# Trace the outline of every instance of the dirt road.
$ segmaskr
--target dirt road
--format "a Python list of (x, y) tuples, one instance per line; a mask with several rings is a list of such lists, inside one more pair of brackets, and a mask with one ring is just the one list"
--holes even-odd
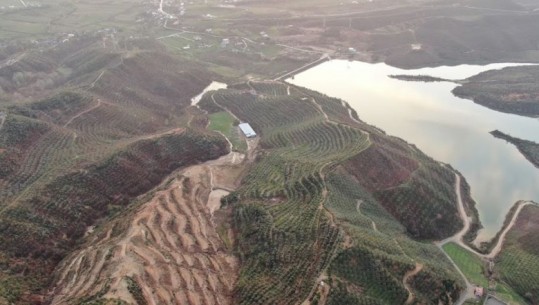
[(514, 224), (518, 217), (522, 208), (529, 204), (532, 204), (532, 202), (526, 201), (517, 202), (518, 207), (513, 215), (511, 220), (507, 226), (503, 230), (496, 244), (492, 249), (490, 253), (486, 254), (480, 253), (473, 249), (463, 242), (463, 237), (470, 228), (471, 219), (466, 213), (462, 199), (460, 189), (458, 186), (460, 185), (460, 175), (456, 174), (455, 190), (457, 195), (458, 208), (460, 216), (463, 221), (464, 225), (460, 231), (454, 235), (437, 243), (440, 247), (450, 242), (453, 242), (478, 256), (483, 259), (488, 260), (495, 258), (498, 255), (502, 248), (505, 237), (507, 233), (511, 228)]
[(516, 204), (519, 204), (511, 220), (507, 226), (505, 227), (500, 236), (497, 243), (492, 249), (490, 253), (486, 255), (483, 255), (483, 258), (488, 259), (492, 259), (496, 257), (500, 252), (502, 249), (505, 238), (506, 235), (513, 226), (518, 218), (519, 215), (521, 211), (524, 207), (533, 203), (528, 201), (526, 202), (520, 202)]
[(474, 297), (473, 293), (474, 285), (471, 284), (463, 273), (451, 258), (443, 249), (443, 245), (452, 242), (473, 253), (482, 259), (487, 260), (491, 260), (497, 256), (502, 249), (506, 234), (512, 227), (516, 221), (523, 207), (533, 202), (517, 202), (518, 206), (510, 222), (503, 230), (496, 244), (488, 254), (482, 254), (471, 248), (463, 242), (463, 237), (470, 228), (471, 219), (466, 213), (462, 199), (460, 188), (461, 178), (456, 172), (455, 174), (456, 179), (455, 184), (455, 190), (457, 197), (457, 204), (459, 213), (464, 225), (462, 229), (454, 235), (437, 243), (436, 244), (448, 258), (464, 279), (467, 287), (465, 292), (457, 303), (459, 305), (464, 303), (466, 299), (472, 298)]
[(1, 130), (5, 122), (6, 118), (7, 115), (1, 112), (0, 113), (0, 130)]
[[(471, 284), (455, 262), (451, 258), (443, 249), (443, 245), (452, 242), (456, 243), (468, 249), (470, 248), (462, 242), (462, 238), (470, 228), (470, 219), (466, 213), (462, 199), (460, 186), (461, 184), (461, 177), (455, 172), (455, 190), (457, 198), (457, 205), (460, 216), (463, 221), (464, 225), (462, 229), (453, 236), (441, 241), (442, 242), (435, 243), (446, 256), (464, 280), (466, 287), (465, 292), (461, 295), (460, 299), (455, 303), (458, 305), (462, 305), (466, 300), (474, 297), (474, 290), (475, 286)], [(475, 253), (477, 251), (472, 251)]]
[(69, 119), (63, 126), (64, 127), (66, 127), (72, 123), (73, 121), (81, 116), (94, 110), (101, 106), (101, 102), (102, 103), (100, 99), (97, 99), (97, 104), (85, 110), (80, 112)]
[(409, 294), (407, 300), (405, 304), (411, 304), (413, 301), (415, 297), (413, 291), (408, 283), (409, 279), (413, 277), (419, 273), (422, 269), (423, 265), (417, 262), (414, 269), (407, 272), (406, 273), (403, 278), (403, 284), (405, 288), (408, 292)]

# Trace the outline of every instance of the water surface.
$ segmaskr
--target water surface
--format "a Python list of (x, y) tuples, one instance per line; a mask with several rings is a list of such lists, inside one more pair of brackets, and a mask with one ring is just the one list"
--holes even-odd
[(397, 80), (387, 77), (394, 74), (429, 75), (449, 79), (463, 79), (485, 71), (520, 64), (495, 64), (483, 66), (464, 65), (452, 67), (427, 68), (414, 70), (404, 70), (383, 64), (373, 64), (340, 60), (332, 60), (300, 73), (288, 82), (345, 100), (355, 109), (362, 120), (385, 130), (388, 134), (396, 136), (414, 144), (427, 154), (440, 161), (451, 164), (463, 174), (471, 187), (472, 195), (476, 202), (484, 229), (480, 233), (478, 240), (484, 240), (490, 238), (501, 228), (507, 212), (517, 200), (532, 200), (539, 201), (539, 170), (526, 160), (514, 146), (492, 136), (489, 132), (496, 129), (516, 137), (539, 142), (539, 120), (495, 111), (476, 104), (471, 101), (455, 97), (450, 91), (457, 85), (449, 82), (422, 83)]

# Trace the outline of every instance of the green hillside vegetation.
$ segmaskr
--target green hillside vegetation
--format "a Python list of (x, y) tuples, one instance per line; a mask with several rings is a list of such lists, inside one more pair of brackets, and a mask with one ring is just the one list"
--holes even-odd
[(218, 131), (231, 141), (234, 150), (241, 152), (244, 152), (247, 148), (247, 146), (244, 139), (241, 137), (240, 132), (237, 126), (239, 123), (228, 112), (222, 111), (223, 112), (214, 113), (209, 116), (210, 122), (208, 129)]
[(475, 102), (484, 106), (498, 111), (534, 117), (539, 116), (539, 86), (537, 82), (539, 75), (539, 68), (536, 66), (524, 66), (522, 67), (510, 67), (499, 70), (488, 71), (472, 77), (466, 80), (463, 85), (454, 89), (453, 93), (460, 97), (472, 99)]
[[(359, 120), (356, 112), (343, 102), (306, 89), (274, 81), (246, 81), (257, 79), (276, 79), (308, 63), (331, 57), (383, 61), (402, 67), (501, 61), (538, 61), (539, 25), (531, 3), (521, 5), (511, 0), (459, 0), (450, 4), (434, 1), (351, 1), (344, 3), (328, 0), (306, 1), (242, 1), (224, 5), (222, 0), (165, 1), (161, 12), (157, 1), (24, 1), (0, 0), (0, 61), (0, 304), (47, 304), (51, 278), (58, 263), (80, 245), (89, 226), (104, 224), (133, 206), (139, 196), (147, 194), (175, 170), (222, 156), (229, 151), (228, 139), (235, 150), (246, 152), (246, 142), (235, 126), (239, 120), (249, 122), (260, 137), (240, 187), (225, 198), (233, 230), (227, 243), (241, 261), (234, 297), (238, 304), (296, 304), (308, 300), (313, 305), (324, 299), (327, 304), (403, 304), (413, 295), (412, 304), (453, 304), (465, 286), (457, 272), (433, 242), (452, 235), (462, 227), (455, 201), (455, 175), (451, 167), (441, 165), (409, 144)], [(525, 67), (494, 72), (470, 79), (454, 92), (498, 110), (528, 115), (536, 113), (536, 67)], [(497, 263), (499, 277), (527, 299), (537, 303), (536, 255), (535, 226), (515, 226)], [(189, 101), (214, 80), (230, 83), (230, 88), (204, 96), (197, 109)], [(461, 182), (466, 209), (474, 219), (468, 241), (480, 226), (468, 184)], [(477, 261), (449, 245), (453, 254), (472, 277), (477, 276)], [(141, 305), (146, 302), (136, 281), (126, 276), (129, 291)], [(100, 295), (80, 301), (87, 304), (122, 304), (119, 300), (102, 300)], [(519, 142), (528, 156), (536, 155), (533, 146)], [(502, 285), (498, 290), (510, 295), (514, 292)], [(320, 289), (322, 280), (330, 290)], [(418, 273), (405, 279), (415, 268)]]
[[(402, 283), (404, 273), (414, 268), (414, 260), (418, 259), (426, 266), (419, 274), (422, 280), (412, 280), (410, 284), (422, 301), (450, 304), (449, 296), (455, 299), (462, 287), (450, 264), (434, 245), (412, 240), (408, 232), (384, 207), (405, 202), (397, 196), (393, 202), (384, 202), (373, 196), (347, 172), (339, 168), (377, 143), (380, 151), (387, 152), (403, 148), (422, 166), (437, 166), (443, 174), (444, 169), (401, 141), (386, 136), (377, 130), (350, 117), (340, 101), (310, 91), (273, 82), (251, 82), (245, 85), (236, 85), (233, 89), (221, 90), (214, 94), (214, 100), (204, 99), (199, 105), (210, 113), (218, 113), (224, 109), (230, 111), (240, 119), (251, 124), (261, 138), (257, 161), (246, 175), (240, 188), (225, 199), (228, 204), (235, 204), (234, 224), (237, 234), (236, 250), (242, 262), (242, 266), (236, 294), (239, 304), (294, 304), (308, 297), (318, 275), (327, 272), (335, 289), (343, 285), (354, 285), (361, 288), (354, 292), (332, 293), (331, 302), (338, 302), (341, 298), (375, 300), (381, 304), (398, 304), (407, 299), (408, 293)], [(417, 184), (408, 186), (411, 190), (422, 187), (436, 190), (442, 195), (429, 200), (440, 200), (444, 194), (448, 196), (446, 203), (455, 198), (441, 187), (454, 190), (453, 180), (448, 179), (431, 186), (424, 185), (425, 180), (418, 179)], [(370, 200), (364, 206), (367, 214), (384, 228), (383, 234), (374, 232), (368, 219), (356, 210), (357, 200)], [(441, 204), (436, 208), (445, 209), (444, 216), (456, 214), (455, 205)], [(353, 171), (365, 177), (368, 183), (375, 183), (376, 176), (367, 171)], [(458, 224), (453, 227), (443, 228), (438, 231), (439, 237), (447, 236), (457, 229)], [(417, 203), (418, 210), (429, 210), (433, 205), (426, 199)], [(429, 216), (428, 212), (417, 216), (418, 221)], [(351, 246), (343, 246), (349, 238), (353, 241)], [(396, 185), (407, 184), (409, 179), (404, 179)], [(437, 224), (443, 227), (446, 222), (442, 218)], [(455, 175), (448, 171), (446, 176)], [(381, 287), (387, 288), (383, 294)]]
[(384, 207), (398, 220), (403, 224), (412, 236), (424, 239), (439, 239), (456, 233), (462, 224), (455, 206), (456, 197), (454, 189), (455, 178), (454, 174), (450, 169), (441, 166), (436, 162), (400, 140), (375, 135), (372, 136), (373, 144), (368, 150), (351, 158), (346, 164), (350, 174), (354, 175), (363, 186), (369, 190)]
[[(343, 224), (345, 230), (351, 237), (353, 244), (342, 251), (332, 263), (329, 271), (337, 283), (337, 290), (330, 293), (330, 304), (392, 304), (401, 304), (406, 301), (408, 294), (402, 282), (405, 273), (413, 269), (416, 262), (424, 266), (419, 274), (412, 278), (409, 284), (414, 288), (418, 303), (436, 303), (438, 299), (443, 303), (449, 303), (448, 295), (454, 299), (462, 287), (459, 276), (453, 272), (450, 263), (440, 251), (433, 244), (416, 241), (410, 238), (405, 228), (383, 208), (379, 202), (341, 169), (330, 177), (328, 207)], [(351, 303), (346, 303), (346, 299), (357, 300)], [(349, 287), (343, 290), (338, 286)]]
[(537, 167), (539, 168), (539, 144), (532, 141), (524, 140), (517, 138), (511, 136), (497, 130), (491, 132), (492, 135), (498, 138), (505, 140), (510, 143), (516, 146), (517, 148), (526, 158), (528, 160)]
[[(3, 253), (14, 259), (25, 260), (27, 264), (34, 264), (38, 262), (45, 267), (52, 266), (58, 262), (85, 232), (87, 227), (104, 217), (109, 217), (121, 211), (129, 204), (130, 200), (150, 190), (175, 169), (218, 157), (226, 153), (227, 143), (220, 137), (205, 135), (191, 130), (177, 134), (172, 134), (137, 142), (129, 146), (100, 163), (58, 177), (46, 184), (26, 200), (21, 200), (17, 205), (5, 206), (1, 213), (0, 238)], [(17, 274), (20, 266), (7, 264), (5, 271), (9, 274)], [(35, 276), (40, 269), (29, 271)], [(46, 276), (46, 272), (37, 276)], [(24, 244), (19, 243), (24, 238)]]
[[(228, 151), (228, 144), (222, 136), (207, 131), (195, 124), (187, 126), (196, 113), (188, 110), (191, 99), (210, 83), (209, 73), (201, 71), (197, 66), (169, 56), (160, 49), (151, 47), (143, 50), (133, 44), (125, 43), (126, 50), (117, 51), (104, 48), (90, 36), (76, 44), (67, 44), (42, 52), (31, 52), (13, 65), (0, 68), (0, 80), (3, 89), (1, 106), (5, 117), (0, 132), (0, 281), (7, 284), (0, 289), (0, 300), (24, 304), (31, 296), (44, 293), (56, 264), (76, 246), (88, 226), (122, 211), (137, 196), (145, 193), (157, 185), (174, 170), (192, 164), (219, 157)], [(21, 75), (20, 79), (5, 77), (15, 70)]]
[(522, 209), (515, 224), (508, 233), (501, 253), (496, 259), (496, 270), (499, 274), (500, 278), (504, 281), (519, 294), (532, 304), (539, 303), (539, 208), (535, 205), (528, 205)]
[[(114, 2), (100, 1), (95, 2), (91, 1), (67, 2), (61, 3), (51, 0), (44, 0), (37, 2), (39, 6), (30, 5), (26, 8), (18, 1), (11, 1), (3, 0), (1, 5), (7, 7), (12, 4), (14, 9), (5, 9), (0, 12), (2, 16), (2, 29), (0, 38), (5, 39), (20, 39), (21, 37), (30, 38), (39, 38), (50, 33), (66, 33), (82, 31), (89, 31), (102, 28), (104, 26), (120, 28), (134, 32), (141, 29), (142, 25), (136, 24), (134, 21), (142, 16), (149, 7), (147, 4), (130, 0), (126, 0)], [(48, 25), (46, 23), (52, 20)]]

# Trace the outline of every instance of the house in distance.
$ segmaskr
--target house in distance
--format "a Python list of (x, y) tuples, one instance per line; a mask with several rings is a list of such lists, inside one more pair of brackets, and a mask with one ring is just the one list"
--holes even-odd
[(252, 138), (256, 137), (256, 133), (255, 132), (252, 128), (248, 123), (241, 123), (240, 122), (239, 127), (244, 134), (247, 138)]

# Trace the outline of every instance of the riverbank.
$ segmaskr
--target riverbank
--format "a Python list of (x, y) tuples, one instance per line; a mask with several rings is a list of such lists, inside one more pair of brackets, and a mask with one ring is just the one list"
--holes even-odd
[[(287, 82), (345, 100), (359, 115), (360, 120), (377, 127), (392, 135), (414, 144), (417, 148), (433, 158), (446, 164), (450, 164), (464, 176), (469, 184), (483, 228), (477, 232), (478, 241), (488, 241), (499, 231), (503, 224), (505, 216), (515, 202), (523, 198), (539, 198), (539, 173), (536, 168), (523, 159), (513, 158), (516, 149), (493, 138), (483, 130), (488, 129), (499, 129), (524, 134), (525, 138), (537, 137), (535, 130), (539, 130), (539, 122), (532, 119), (502, 114), (476, 104), (470, 101), (457, 98), (450, 91), (457, 85), (447, 82), (407, 82), (387, 77), (391, 75), (408, 74), (429, 75), (446, 79), (462, 79), (490, 69), (497, 69), (514, 64), (497, 64), (486, 66), (468, 66), (425, 68), (411, 71), (407, 71), (383, 64), (372, 64), (354, 61), (332, 60), (321, 64), (297, 75)], [(494, 168), (500, 169), (503, 175), (477, 175), (483, 172), (490, 172)], [(473, 229), (479, 229), (479, 223)], [(492, 185), (497, 185), (494, 192)], [(484, 151), (488, 151), (487, 158)]]

